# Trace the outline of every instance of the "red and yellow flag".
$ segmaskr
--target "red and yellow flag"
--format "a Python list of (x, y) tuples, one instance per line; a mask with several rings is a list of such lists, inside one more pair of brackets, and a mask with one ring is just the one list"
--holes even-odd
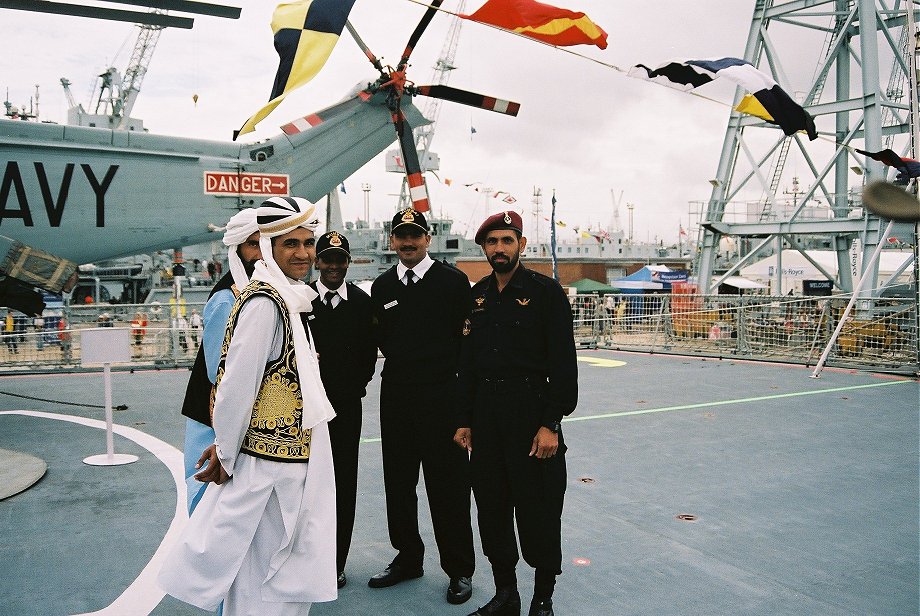
[(569, 46), (581, 44), (593, 44), (604, 50), (607, 46), (607, 33), (592, 21), (582, 12), (576, 12), (531, 0), (487, 0), (485, 4), (472, 14), (460, 16), (466, 19), (492, 25), (558, 46)]

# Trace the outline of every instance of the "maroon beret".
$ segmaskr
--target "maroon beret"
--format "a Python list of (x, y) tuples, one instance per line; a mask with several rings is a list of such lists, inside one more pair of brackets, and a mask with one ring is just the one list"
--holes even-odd
[(488, 217), (479, 228), (475, 236), (475, 243), (482, 245), (487, 234), (491, 231), (508, 229), (523, 234), (523, 225), (521, 216), (516, 211), (499, 212)]

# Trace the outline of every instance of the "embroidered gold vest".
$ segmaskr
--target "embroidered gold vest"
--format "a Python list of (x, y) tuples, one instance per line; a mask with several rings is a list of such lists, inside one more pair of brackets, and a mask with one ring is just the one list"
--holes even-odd
[(221, 358), (217, 373), (215, 388), (219, 386), (224, 373), (226, 356), (241, 309), (247, 300), (257, 295), (266, 296), (276, 304), (281, 316), (284, 334), (282, 351), (278, 358), (267, 363), (260, 388), (253, 407), (250, 423), (242, 441), (241, 452), (265, 459), (286, 462), (307, 462), (309, 458), (312, 429), (302, 429), (303, 401), (297, 369), (290, 316), (283, 299), (272, 286), (260, 281), (252, 281), (240, 294), (231, 311), (221, 350)]

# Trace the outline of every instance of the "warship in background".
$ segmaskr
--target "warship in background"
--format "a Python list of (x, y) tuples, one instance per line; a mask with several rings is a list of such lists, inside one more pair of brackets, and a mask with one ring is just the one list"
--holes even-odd
[[(647, 265), (658, 264), (681, 270), (688, 270), (694, 253), (691, 245), (680, 242), (670, 245), (662, 243), (634, 242), (619, 224), (619, 200), (615, 199), (611, 222), (606, 227), (576, 228), (561, 233), (554, 246), (560, 281), (564, 286), (586, 276), (604, 284), (623, 277)], [(366, 219), (342, 223), (340, 206), (337, 194), (330, 194), (327, 214), (330, 228), (342, 229), (350, 244), (352, 260), (348, 276), (351, 281), (372, 280), (395, 264), (399, 260), (389, 243), (390, 221), (370, 223)], [(474, 281), (480, 278), (485, 262), (481, 249), (471, 238), (454, 230), (454, 220), (447, 215), (428, 217), (431, 236), (429, 252), (433, 259), (443, 260), (460, 268)], [(551, 272), (553, 249), (547, 230), (539, 230), (535, 222), (532, 229), (524, 229), (529, 241), (523, 258), (529, 267), (545, 273)], [(535, 221), (540, 219), (539, 189), (536, 189), (530, 216)], [(494, 212), (487, 211), (482, 218)]]

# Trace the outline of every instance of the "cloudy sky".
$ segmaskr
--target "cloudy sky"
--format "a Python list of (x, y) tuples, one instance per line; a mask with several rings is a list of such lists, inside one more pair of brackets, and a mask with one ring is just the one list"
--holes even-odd
[[(521, 115), (511, 118), (448, 103), (442, 104), (432, 148), (441, 157), (440, 177), (455, 180), (450, 188), (429, 177), (434, 210), (453, 216), (459, 230), (474, 229), (486, 213), (509, 206), (461, 186), (466, 182), (510, 193), (527, 220), (540, 220), (530, 213), (533, 189), (542, 189), (545, 217), (549, 215), (549, 194), (557, 191), (557, 217), (571, 226), (607, 225), (613, 216), (612, 192), (623, 195), (619, 218), (624, 229), (628, 227), (627, 202), (634, 204), (634, 238), (676, 242), (679, 224), (693, 227), (687, 203), (708, 200), (728, 119), (727, 107), (632, 78), (593, 62), (465, 20), (462, 28), (450, 85), (521, 102)], [(133, 115), (143, 119), (150, 132), (224, 140), (267, 100), (277, 66), (269, 22), (276, 2), (269, 0), (237, 0), (243, 14), (239, 21), (196, 16), (194, 30), (167, 29), (161, 36)], [(67, 76), (76, 99), (88, 108), (96, 76), (110, 65), (125, 69), (138, 29), (123, 23), (1, 10), (4, 36), (0, 38), (0, 84), (14, 105), (27, 104), (39, 84), (41, 119), (64, 122), (67, 105), (58, 79)], [(605, 0), (566, 0), (554, 4), (585, 12), (609, 33), (607, 50), (578, 46), (572, 50), (625, 69), (636, 63), (657, 64), (672, 59), (743, 55), (754, 2), (711, 0), (628, 3)], [(356, 82), (374, 80), (375, 72), (346, 32), (320, 76), (288, 98), (249, 138), (270, 137), (285, 122), (338, 101)], [(407, 0), (357, 0), (350, 19), (372, 50), (387, 63), (395, 63), (424, 8)], [(346, 221), (363, 213), (362, 183), (370, 183), (371, 219), (388, 219), (394, 210), (401, 177), (385, 173), (380, 156), (344, 182), (348, 193), (342, 196)], [(451, 16), (438, 13), (416, 49), (408, 76), (419, 84), (432, 82), (434, 63), (441, 53)], [(734, 89), (710, 84), (703, 94), (730, 103)], [(810, 75), (816, 59), (810, 58), (801, 68)], [(446, 0), (444, 7), (456, 11), (459, 0)], [(476, 10), (483, 0), (472, 0), (465, 12)]]

